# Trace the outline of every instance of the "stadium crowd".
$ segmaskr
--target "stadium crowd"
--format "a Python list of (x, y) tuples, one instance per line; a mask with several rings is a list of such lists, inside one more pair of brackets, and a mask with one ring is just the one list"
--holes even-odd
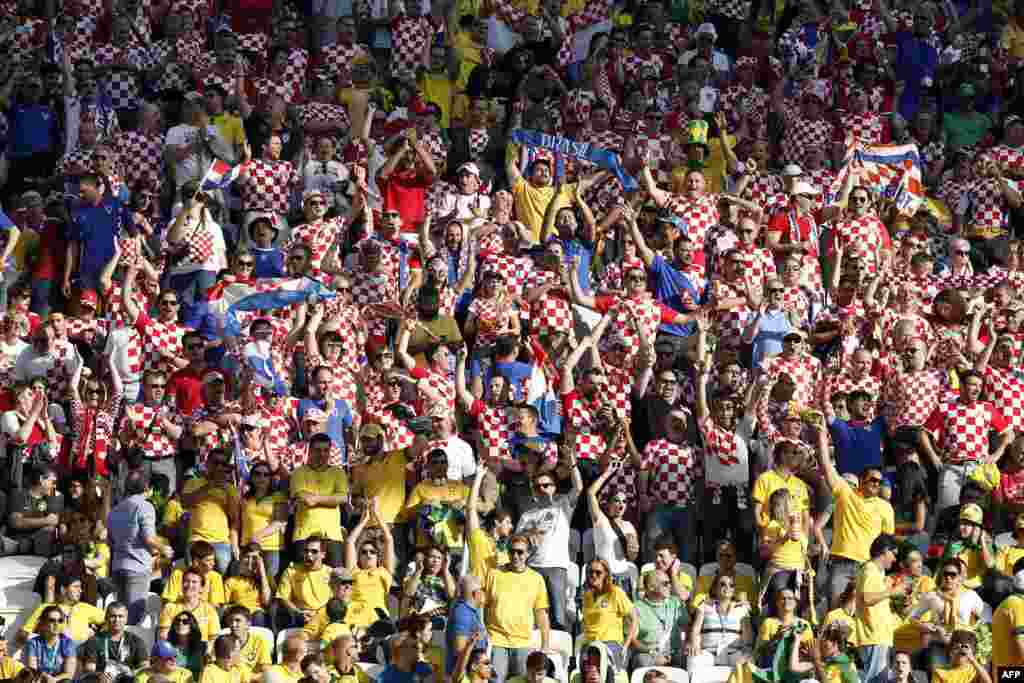
[(796, 683), (998, 683), (1003, 666), (1024, 666), (1024, 244), (1019, 238), (1024, 171), (1024, 0), (370, 0), (4, 0), (0, 21), (0, 434), (0, 566), (36, 565), (35, 596), (0, 640), (0, 679), (29, 683), (442, 683)]

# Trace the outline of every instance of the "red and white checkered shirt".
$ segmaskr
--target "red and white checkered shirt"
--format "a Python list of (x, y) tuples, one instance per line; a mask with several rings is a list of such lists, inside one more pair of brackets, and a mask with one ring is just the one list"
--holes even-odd
[(297, 244), (301, 242), (306, 244), (311, 250), (311, 267), (315, 272), (313, 277), (319, 277), (323, 260), (333, 243), (341, 234), (343, 243), (348, 229), (344, 218), (338, 217), (331, 219), (324, 219), (299, 225), (294, 227), (289, 241), (281, 248), (287, 253)]
[(171, 408), (163, 406), (152, 406), (141, 404), (128, 404), (125, 409), (119, 432), (122, 436), (126, 432), (131, 431), (133, 438), (130, 445), (141, 449), (146, 459), (162, 460), (176, 456), (178, 446), (178, 442), (167, 435), (160, 424), (154, 422), (158, 414), (162, 412), (165, 418), (178, 425), (183, 425), (183, 420), (181, 415)]
[(479, 425), (479, 434), (481, 453), (480, 457), (510, 463), (514, 461), (510, 448), (510, 439), (514, 432), (515, 417), (511, 406), (494, 406), (486, 404), (480, 400), (476, 400), (470, 410), (469, 415), (476, 418)]
[[(549, 290), (544, 296), (533, 302), (531, 312), (531, 319), (534, 324), (532, 329), (536, 331), (558, 332), (571, 333), (573, 326), (573, 317), (572, 306), (565, 291), (557, 288)], [(550, 282), (559, 282), (559, 273), (541, 269), (535, 269), (528, 274), (523, 288), (530, 289), (535, 288)]]
[(393, 74), (405, 71), (415, 71), (420, 67), (429, 68), (429, 49), (435, 33), (434, 28), (429, 19), (425, 17), (417, 17), (401, 16), (393, 19), (391, 24), (392, 54), (391, 68)]
[(812, 147), (827, 149), (835, 137), (835, 128), (832, 123), (824, 119), (814, 120), (799, 116), (788, 116), (781, 146), (783, 158), (786, 162), (803, 163), (803, 150)]
[[(397, 303), (399, 299), (396, 279), (391, 278), (384, 272), (371, 273), (361, 269), (349, 271), (353, 289), (352, 295), (354, 303), (361, 308), (365, 307), (371, 304)], [(368, 320), (368, 328), (367, 333), (371, 335), (384, 335), (386, 330), (385, 320), (378, 318)]]
[(818, 401), (823, 405), (830, 400), (833, 395), (840, 392), (847, 394), (855, 390), (865, 391), (874, 398), (868, 420), (874, 420), (876, 406), (881, 397), (881, 379), (869, 374), (859, 379), (853, 377), (851, 373), (848, 371), (838, 375), (826, 375)]
[[(982, 229), (991, 230), (995, 229), (1004, 230), (1009, 224), (1011, 213), (1008, 203), (1003, 195), (998, 181), (993, 178), (978, 178), (967, 187), (966, 196), (968, 212), (965, 216), (965, 235), (970, 236), (977, 230)], [(1016, 181), (1006, 179), (1007, 184), (1013, 189), (1020, 191)]]
[(339, 67), (344, 65), (350, 68), (357, 58), (369, 58), (369, 50), (368, 46), (354, 43), (346, 45), (339, 42), (333, 44), (322, 48), (321, 58), (321, 62), (324, 66), (331, 74), (336, 76), (339, 70)]
[(718, 209), (719, 195), (714, 193), (705, 193), (695, 198), (680, 194), (671, 194), (667, 203), (667, 208), (688, 222), (688, 235), (697, 247), (695, 254), (695, 262), (704, 263), (704, 244), (709, 229), (720, 221), (720, 217)]
[(1005, 169), (1014, 175), (1024, 173), (1024, 149), (1020, 148), (1014, 148), (1004, 144), (993, 147), (987, 154), (995, 160)]
[(183, 357), (182, 337), (191, 329), (177, 322), (164, 322), (157, 320), (152, 320), (143, 310), (137, 319), (135, 326), (142, 336), (144, 348), (144, 370), (163, 369), (171, 373), (174, 369), (163, 359), (163, 354), (170, 354), (176, 357)]
[(717, 458), (722, 467), (730, 467), (740, 463), (736, 455), (736, 449), (737, 437), (735, 432), (725, 429), (717, 425), (709, 416), (698, 425), (704, 440), (706, 458)]
[[(305, 465), (309, 462), (309, 441), (301, 441), (289, 445), (284, 451), (281, 460), (281, 465), (290, 473), (299, 468)], [(328, 464), (332, 467), (341, 469), (344, 465), (341, 449), (332, 443), (328, 460)]]
[(507, 299), (499, 306), (499, 300), (475, 297), (468, 307), (468, 315), (474, 317), (477, 322), (476, 344), (480, 347), (488, 346), (496, 341), (502, 330), (507, 329), (513, 316), (518, 316), (518, 308), (514, 303)]
[[(214, 429), (205, 435), (195, 438), (199, 449), (199, 464), (204, 465), (210, 451), (216, 448), (226, 449), (230, 453), (234, 447), (235, 432), (229, 427), (222, 427), (216, 424)], [(244, 414), (239, 402), (227, 401), (217, 407), (204, 406), (199, 408), (187, 419), (190, 427), (207, 420), (229, 413)]]
[(290, 416), (291, 402), (286, 399), (276, 398), (268, 400), (260, 401), (254, 410), (244, 414), (243, 418), (255, 415), (258, 419), (263, 436), (265, 450), (273, 458), (280, 460), (285, 456), (285, 450), (289, 447), (291, 434), (293, 430), (293, 421)]
[(762, 372), (776, 381), (783, 373), (791, 378), (796, 386), (792, 399), (802, 406), (808, 406), (812, 404), (822, 376), (822, 368), (821, 361), (811, 355), (801, 354), (793, 358), (786, 358), (780, 355), (763, 360), (761, 366)]
[(985, 381), (984, 389), (986, 398), (993, 404), (999, 406), (999, 410), (1008, 420), (1015, 433), (1024, 432), (1024, 378), (1016, 368), (1001, 368), (987, 365), (983, 374)]
[(573, 433), (575, 440), (575, 451), (578, 458), (584, 460), (599, 460), (608, 448), (604, 435), (597, 428), (597, 413), (600, 407), (599, 403), (587, 401), (574, 390), (562, 395), (563, 417), (565, 421), (564, 431)]
[[(450, 414), (454, 414), (456, 395), (454, 380), (446, 373), (437, 372), (432, 369), (421, 370), (416, 368), (414, 376), (418, 378), (418, 386), (425, 386), (432, 396), (438, 396), (443, 400)], [(420, 414), (427, 414), (426, 406), (421, 406)], [(421, 391), (421, 403), (426, 400)]]
[[(413, 444), (415, 436), (405, 423), (397, 418), (384, 406), (378, 406), (365, 412), (363, 424), (374, 423), (379, 424), (385, 427), (387, 434), (384, 446), (385, 451), (392, 451), (408, 448)], [(413, 413), (415, 412), (408, 404), (400, 404)]]
[(926, 369), (919, 372), (908, 373), (896, 372), (886, 377), (883, 386), (884, 403), (886, 407), (888, 425), (891, 433), (902, 426), (923, 426), (939, 404), (940, 400), (947, 390), (948, 376), (946, 372), (934, 369)]
[[(720, 106), (734, 125), (738, 124), (742, 118), (747, 117), (755, 129), (760, 128), (760, 124), (766, 121), (771, 96), (763, 89), (755, 85), (748, 89), (741, 84), (736, 84), (727, 88), (722, 94), (720, 101)], [(741, 108), (740, 102), (749, 102), (750, 106), (745, 115)]]
[(112, 106), (116, 109), (135, 108), (139, 103), (138, 73), (143, 72), (158, 65), (153, 60), (153, 52), (147, 47), (140, 45), (119, 46), (109, 45), (98, 45), (93, 56), (97, 68), (109, 68), (116, 64), (128, 63), (134, 70), (114, 68), (108, 72), (106, 86)]
[(643, 465), (642, 470), (650, 473), (649, 495), (657, 501), (666, 504), (684, 506), (695, 502), (696, 484), (703, 476), (703, 462), (699, 452), (689, 445), (673, 443), (665, 439), (658, 439), (648, 443), (644, 450), (642, 458)]
[(744, 302), (726, 310), (717, 311), (716, 323), (722, 338), (730, 338), (740, 336), (748, 324), (754, 312), (750, 307), (746, 299), (747, 289), (755, 286), (744, 278), (743, 282), (737, 283), (732, 283), (721, 280), (713, 280), (711, 287), (711, 296), (714, 303), (729, 299), (743, 299)]
[(775, 262), (770, 250), (754, 246), (737, 245), (738, 252), (744, 260), (744, 276), (749, 279), (757, 290), (761, 290), (766, 279), (777, 275)]
[(133, 188), (141, 181), (155, 181), (159, 183), (163, 177), (163, 160), (162, 156), (164, 145), (163, 136), (159, 134), (148, 135), (139, 130), (120, 133), (116, 138), (114, 144), (118, 157), (118, 167), (123, 170), (126, 183)]
[(479, 269), (479, 277), (482, 281), (483, 275), (489, 272), (499, 273), (504, 279), (506, 290), (513, 296), (522, 296), (524, 285), (530, 275), (535, 268), (534, 262), (528, 256), (514, 256), (502, 253), (491, 253), (483, 256)]
[(91, 343), (96, 336), (102, 337), (108, 335), (111, 328), (110, 320), (94, 318), (88, 322), (80, 318), (68, 318), (66, 324), (67, 335), (69, 339), (80, 340)]
[(273, 161), (258, 159), (249, 162), (246, 166), (247, 176), (241, 184), (240, 191), (245, 211), (270, 211), (286, 215), (289, 210), (290, 193), (300, 182), (299, 176), (293, 165), (286, 161)]
[(871, 274), (877, 273), (880, 262), (882, 250), (891, 248), (891, 240), (887, 229), (874, 213), (868, 213), (863, 216), (840, 222), (835, 227), (833, 231), (834, 246), (843, 246), (846, 256), (856, 256), (868, 263), (868, 269)]
[(794, 314), (797, 320), (803, 321), (808, 320), (808, 314), (811, 308), (812, 302), (812, 296), (811, 292), (800, 285), (784, 286), (785, 288), (783, 295), (782, 309), (789, 313)]
[(840, 117), (840, 128), (846, 135), (852, 135), (866, 144), (882, 144), (884, 140), (884, 128), (881, 116), (874, 112), (866, 111), (859, 114), (847, 112)]
[(959, 464), (982, 461), (989, 456), (989, 431), (1001, 434), (1010, 427), (1007, 418), (989, 401), (977, 401), (972, 405), (968, 405), (957, 399), (952, 401), (940, 403), (928, 419), (925, 426), (939, 444), (944, 455), (943, 459), (946, 464)]

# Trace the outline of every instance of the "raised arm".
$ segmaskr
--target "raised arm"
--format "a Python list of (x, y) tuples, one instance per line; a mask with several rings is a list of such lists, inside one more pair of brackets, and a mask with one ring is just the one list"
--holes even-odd
[(350, 571), (354, 571), (358, 568), (357, 561), (357, 549), (356, 545), (359, 539), (370, 520), (371, 513), (368, 506), (364, 510), (357, 525), (348, 535), (345, 542), (345, 567)]
[(540, 237), (541, 244), (545, 244), (554, 229), (562, 194), (563, 185), (560, 178), (554, 186), (554, 191), (545, 211)]
[(570, 293), (573, 303), (592, 309), (596, 309), (596, 301), (594, 296), (584, 293), (579, 283), (579, 277), (578, 273), (581, 262), (580, 257), (576, 256), (573, 261), (573, 266), (569, 271)]
[(469, 412), (474, 404), (475, 398), (468, 388), (466, 380), (466, 368), (467, 352), (465, 346), (460, 346), (456, 355), (456, 369), (455, 374), (456, 392), (464, 411)]
[(396, 354), (403, 367), (408, 371), (412, 371), (416, 366), (416, 361), (408, 352), (408, 347), (411, 335), (417, 324), (416, 320), (408, 318), (403, 318), (400, 323), (401, 328), (396, 348)]
[(644, 164), (641, 171), (641, 183), (643, 188), (652, 198), (656, 205), (660, 208), (665, 207), (669, 201), (671, 196), (669, 192), (659, 189), (652, 175), (647, 159), (644, 159)]
[(637, 223), (635, 210), (627, 205), (622, 206), (623, 220), (629, 229), (630, 235), (636, 247), (637, 252), (646, 266), (650, 268), (654, 260), (655, 254), (646, 243)]
[(608, 462), (599, 476), (586, 490), (590, 516), (592, 521), (592, 526), (596, 528), (600, 524), (608, 521), (606, 516), (600, 507), (598, 499), (598, 493), (604, 485), (615, 473), (622, 464), (613, 460)]

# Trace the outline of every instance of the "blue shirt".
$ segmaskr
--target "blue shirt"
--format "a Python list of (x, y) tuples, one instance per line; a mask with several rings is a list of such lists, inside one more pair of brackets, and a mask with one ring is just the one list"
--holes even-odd
[(767, 311), (760, 318), (758, 333), (753, 341), (753, 349), (752, 364), (755, 369), (759, 368), (760, 364), (767, 355), (780, 353), (783, 349), (782, 338), (794, 328), (791, 324), (784, 310)]
[(250, 249), (255, 262), (253, 274), (254, 278), (276, 278), (285, 276), (285, 255), (280, 248), (262, 249), (252, 245)]
[(10, 111), (10, 127), (9, 152), (11, 158), (23, 158), (36, 154), (51, 151), (57, 136), (57, 116), (49, 107), (42, 105), (29, 105), (15, 105)]
[(567, 265), (571, 267), (575, 258), (579, 257), (580, 261), (577, 271), (578, 281), (583, 292), (592, 292), (592, 285), (590, 279), (591, 263), (593, 256), (594, 248), (592, 243), (575, 238), (567, 240), (559, 240), (563, 247), (564, 259)]
[(79, 269), (85, 287), (95, 287), (100, 273), (114, 255), (114, 244), (125, 225), (133, 225), (128, 208), (119, 200), (109, 195), (105, 195), (98, 205), (80, 204), (71, 208), (71, 225), (69, 231), (69, 239), (81, 245), (81, 257)]
[(50, 648), (42, 636), (34, 636), (26, 645), (26, 663), (31, 656), (37, 657), (38, 668), (41, 672), (52, 675), (58, 675), (62, 673), (65, 660), (75, 656), (75, 646), (70, 638), (61, 633), (55, 646)]
[(343, 462), (347, 464), (347, 454), (345, 436), (345, 429), (352, 426), (353, 420), (348, 403), (341, 399), (335, 399), (333, 408), (329, 408), (326, 400), (302, 399), (299, 403), (298, 411), (299, 423), (301, 424), (307, 411), (314, 407), (323, 411), (328, 414), (326, 433), (330, 436), (332, 443), (341, 450)]
[[(662, 256), (656, 255), (652, 261), (650, 271), (654, 281), (655, 297), (658, 302), (664, 304), (681, 313), (685, 312), (682, 295), (686, 292), (695, 303), (701, 303), (701, 298), (696, 288), (689, 278), (667, 262)], [(676, 336), (687, 336), (693, 333), (694, 323), (683, 326), (664, 323), (659, 326), (659, 331)]]
[(870, 423), (836, 419), (831, 422), (830, 429), (836, 449), (836, 466), (840, 474), (850, 473), (860, 476), (866, 467), (882, 467), (882, 440), (885, 429), (885, 420), (880, 416)]
[(928, 77), (935, 81), (938, 62), (938, 53), (934, 47), (925, 40), (916, 39), (912, 31), (900, 31), (896, 35), (897, 56), (895, 66), (897, 80), (902, 80), (905, 84), (898, 106), (900, 112), (909, 122), (920, 108), (921, 80)]
[(388, 665), (382, 670), (377, 679), (377, 683), (434, 683), (434, 679), (433, 670), (430, 664), (423, 662), (419, 662), (413, 672), (404, 672), (399, 670), (392, 665)]
[(452, 673), (458, 654), (455, 644), (455, 640), (458, 635), (470, 639), (474, 633), (479, 631), (482, 636), (476, 647), (484, 649), (488, 647), (487, 633), (479, 609), (460, 599), (452, 604), (449, 612), (445, 637), (446, 641), (446, 673)]
[(141, 493), (127, 497), (115, 506), (108, 515), (107, 524), (111, 554), (110, 571), (134, 574), (149, 574), (152, 570), (152, 553), (144, 541), (157, 536), (155, 507)]

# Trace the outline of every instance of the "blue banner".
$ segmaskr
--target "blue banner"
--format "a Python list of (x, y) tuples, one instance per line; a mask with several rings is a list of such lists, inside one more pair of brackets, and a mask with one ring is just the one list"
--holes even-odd
[(618, 154), (611, 151), (593, 146), (589, 143), (572, 140), (559, 135), (552, 135), (534, 130), (515, 129), (512, 133), (512, 139), (514, 143), (531, 147), (539, 147), (564, 156), (589, 162), (614, 174), (626, 192), (633, 192), (638, 190), (639, 186), (635, 179), (628, 175), (622, 167)]

